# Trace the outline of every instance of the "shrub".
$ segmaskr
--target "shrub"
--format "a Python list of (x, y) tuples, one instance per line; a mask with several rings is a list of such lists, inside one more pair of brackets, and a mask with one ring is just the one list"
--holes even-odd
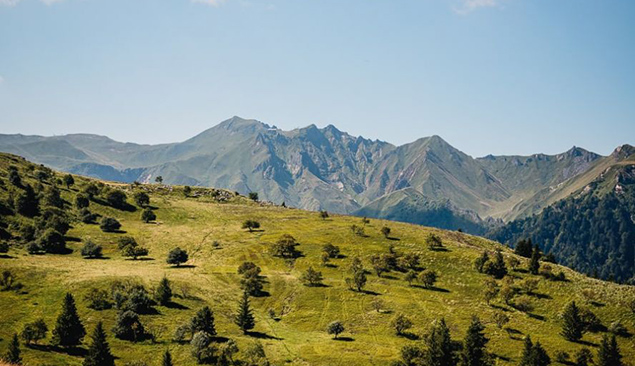
[(256, 192), (249, 192), (248, 196), (249, 198), (250, 199), (254, 201), (258, 201), (259, 197), (258, 193)]
[(87, 241), (86, 241), (82, 249), (81, 250), (81, 254), (83, 257), (94, 258), (101, 258), (102, 256), (102, 247), (89, 240)]
[(443, 244), (441, 238), (435, 234), (430, 233), (426, 238), (426, 243), (430, 249), (434, 250), (439, 249), (443, 247)]
[(112, 207), (120, 209), (125, 208), (127, 204), (126, 200), (127, 198), (126, 194), (122, 191), (117, 189), (111, 189), (106, 193), (106, 197), (105, 198), (108, 204)]
[(134, 260), (137, 260), (139, 256), (140, 257), (147, 256), (149, 252), (147, 248), (136, 246), (129, 245), (129, 246), (124, 247), (124, 249), (122, 249), (122, 256), (126, 257), (130, 257)]
[(391, 232), (391, 228), (385, 226), (381, 228), (381, 232), (384, 237), (388, 238)]
[(112, 303), (108, 294), (108, 292), (102, 289), (92, 288), (85, 296), (84, 300), (88, 302), (87, 307), (96, 310), (104, 310), (112, 308)]
[(260, 228), (260, 224), (258, 221), (252, 220), (245, 220), (242, 225), (243, 230), (244, 229), (248, 229), (250, 231), (248, 232), (253, 232), (254, 229), (256, 229)]
[(45, 338), (48, 331), (48, 328), (46, 324), (43, 319), (39, 319), (34, 322), (26, 324), (20, 334), (20, 336), (25, 342), (28, 345), (32, 343), (36, 343), (40, 340)]
[(132, 311), (128, 310), (120, 312), (117, 316), (116, 323), (113, 328), (113, 332), (116, 338), (136, 342), (144, 339), (145, 334), (145, 330), (139, 318), (138, 314)]
[(324, 220), (329, 217), (329, 215), (327, 211), (326, 210), (322, 210), (319, 212), (320, 218), (322, 218)]
[(435, 271), (429, 270), (424, 270), (419, 274), (418, 279), (422, 284), (425, 288), (432, 288), (436, 282), (438, 277), (437, 273)]
[(142, 213), (141, 218), (143, 222), (148, 223), (152, 221), (156, 220), (157, 217), (153, 210), (148, 207), (149, 208), (145, 208)]
[(133, 196), (133, 198), (138, 207), (144, 207), (150, 204), (150, 198), (147, 193), (143, 192), (139, 191), (141, 192), (136, 192)]
[(100, 227), (103, 232), (115, 232), (119, 230), (121, 228), (121, 224), (116, 219), (109, 217), (105, 217), (101, 219)]
[(323, 247), (323, 252), (327, 253), (330, 259), (331, 258), (336, 258), (338, 257), (340, 253), (340, 249), (339, 247), (329, 243), (330, 244), (325, 244)]
[(86, 208), (82, 208), (78, 213), (78, 217), (80, 221), (86, 224), (90, 224), (95, 222), (96, 218), (96, 215)]
[(399, 335), (403, 335), (405, 331), (406, 331), (411, 328), (413, 324), (411, 320), (404, 315), (403, 314), (399, 314), (391, 321), (390, 326), (394, 329), (396, 334)]
[(0, 242), (0, 253), (8, 253), (9, 249), (9, 244), (6, 242)]
[(52, 229), (47, 229), (38, 239), (37, 244), (42, 250), (48, 253), (61, 253), (65, 252), (66, 248), (66, 244), (64, 236), (58, 232)]
[(286, 234), (284, 234), (278, 241), (272, 244), (270, 250), (272, 255), (284, 258), (294, 258), (298, 256), (299, 252), (295, 248), (298, 244), (293, 236)]

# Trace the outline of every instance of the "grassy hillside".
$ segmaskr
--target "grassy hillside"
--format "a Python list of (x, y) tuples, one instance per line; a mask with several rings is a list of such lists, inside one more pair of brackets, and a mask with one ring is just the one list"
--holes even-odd
[[(89, 334), (98, 321), (103, 321), (118, 366), (140, 359), (150, 365), (158, 365), (164, 351), (169, 348), (176, 365), (195, 365), (189, 345), (172, 342), (174, 330), (207, 304), (214, 312), (218, 335), (235, 340), (241, 350), (236, 358), (244, 358), (243, 351), (256, 341), (261, 342), (270, 361), (276, 365), (387, 365), (399, 358), (399, 349), (405, 345), (419, 343), (417, 339), (396, 336), (389, 323), (396, 314), (402, 313), (413, 319), (413, 335), (423, 335), (433, 320), (444, 317), (449, 325), (454, 339), (462, 339), (473, 315), (478, 315), (485, 324), (489, 350), (497, 355), (499, 365), (517, 365), (525, 334), (541, 342), (551, 355), (560, 350), (573, 353), (582, 347), (596, 348), (603, 332), (585, 334), (582, 344), (569, 342), (561, 338), (558, 314), (568, 301), (574, 300), (597, 315), (605, 326), (618, 319), (635, 334), (635, 316), (625, 305), (635, 299), (635, 288), (590, 279), (566, 268), (553, 265), (554, 271), (563, 270), (568, 281), (549, 281), (521, 270), (509, 272), (518, 288), (525, 278), (541, 279), (533, 295), (519, 295), (530, 301), (533, 310), (521, 312), (497, 297), (489, 306), (483, 298), (484, 282), (490, 277), (475, 270), (473, 262), (485, 250), (503, 249), (506, 258), (515, 257), (510, 251), (497, 244), (478, 237), (406, 224), (378, 220), (362, 223), (359, 218), (333, 215), (323, 220), (317, 213), (261, 204), (222, 190), (226, 201), (220, 202), (211, 194), (213, 190), (195, 188), (188, 198), (181, 187), (106, 184), (126, 192), (130, 205), (134, 191), (148, 191), (158, 221), (146, 224), (140, 220), (141, 209), (119, 210), (103, 204), (101, 197), (92, 201), (89, 208), (92, 212), (118, 219), (125, 233), (103, 233), (97, 224), (84, 224), (75, 219), (66, 236), (70, 254), (29, 255), (19, 235), (19, 225), (36, 221), (11, 212), (10, 197), (14, 197), (22, 190), (11, 185), (7, 180), (9, 166), (16, 166), (23, 182), (37, 187), (38, 167), (11, 155), (0, 155), (0, 202), (4, 203), (2, 219), (12, 237), (9, 253), (0, 259), (0, 271), (10, 270), (22, 285), (21, 289), (0, 292), (0, 355), (5, 353), (11, 336), (29, 322), (42, 318), (53, 329), (65, 292), (71, 292), (75, 297), (80, 316)], [(171, 282), (175, 297), (170, 307), (155, 306), (156, 314), (141, 315), (142, 324), (156, 334), (156, 340), (134, 343), (114, 338), (111, 331), (117, 316), (116, 309), (98, 311), (89, 309), (84, 297), (92, 287), (108, 289), (114, 281), (132, 280), (152, 290), (165, 275)], [(350, 290), (345, 282), (351, 261), (358, 256), (370, 271), (370, 255), (388, 253), (391, 244), (398, 253), (419, 253), (422, 267), (438, 271), (439, 280), (432, 289), (408, 285), (402, 272), (392, 271), (380, 277), (370, 272), (364, 293)], [(244, 335), (232, 321), (242, 289), (236, 269), (243, 261), (252, 261), (262, 268), (267, 296), (251, 298), (256, 322), (255, 332)], [(24, 363), (30, 365), (78, 365), (82, 363), (81, 351), (68, 352), (49, 347), (50, 331), (39, 347), (22, 347)], [(69, 189), (55, 180), (63, 175), (56, 175), (40, 183), (44, 192), (56, 183), (65, 201), (64, 210), (72, 217), (77, 211), (71, 203), (90, 180), (75, 176), (75, 185)], [(289, 234), (297, 239), (302, 256), (292, 262), (269, 255), (269, 247), (284, 234)], [(118, 237), (130, 235), (150, 251), (148, 259), (135, 261), (122, 257), (117, 248)], [(176, 246), (188, 250), (190, 258), (186, 266), (176, 268), (165, 264), (167, 253)], [(321, 271), (324, 277), (324, 287), (306, 287), (299, 278), (310, 265)], [(327, 242), (341, 247), (342, 258), (333, 259), (330, 267), (319, 266), (322, 247)], [(79, 252), (87, 239), (103, 246), (105, 259), (83, 259)], [(325, 333), (327, 324), (339, 319), (347, 329), (338, 341)], [(635, 344), (632, 338), (619, 337), (619, 343), (627, 361), (635, 356)], [(430, 250), (425, 243), (430, 232), (442, 238), (446, 250)], [(242, 222), (248, 219), (260, 221), (261, 230), (251, 232), (241, 229)], [(511, 319), (502, 330), (493, 321), (495, 313), (504, 313)], [(390, 239), (383, 236), (379, 230), (386, 225), (392, 228)], [(365, 235), (355, 235), (351, 229), (352, 224), (363, 228)], [(379, 299), (384, 303), (380, 312), (374, 311), (372, 303)], [(277, 314), (275, 320), (269, 316), (269, 308)]]

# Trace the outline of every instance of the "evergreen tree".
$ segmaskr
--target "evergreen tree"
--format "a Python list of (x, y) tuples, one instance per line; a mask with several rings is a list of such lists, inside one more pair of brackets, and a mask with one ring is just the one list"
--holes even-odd
[(255, 327), (255, 320), (250, 308), (249, 295), (247, 292), (244, 292), (242, 297), (239, 303), (238, 310), (234, 320), (236, 325), (238, 325), (243, 332), (245, 333)]
[(425, 364), (428, 366), (453, 366), (456, 364), (453, 347), (450, 334), (450, 331), (446, 324), (445, 320), (442, 318), (440, 321), (435, 321), (430, 332), (427, 336), (424, 342), (427, 349), (425, 357)]
[(216, 335), (215, 322), (213, 314), (211, 310), (207, 305), (197, 312), (197, 314), (191, 319), (190, 323), (190, 327), (192, 334), (202, 331), (212, 336)]
[(528, 258), (530, 258), (532, 253), (532, 244), (531, 239), (527, 240), (523, 239), (519, 241), (518, 242), (515, 247), (515, 254)]
[(63, 177), (64, 184), (67, 186), (68, 190), (69, 189), (73, 186), (75, 182), (73, 176), (69, 174), (68, 174)]
[(536, 342), (533, 347), (532, 352), (531, 360), (532, 360), (531, 366), (547, 366), (551, 364), (551, 360), (546, 351), (539, 342)]
[(155, 293), (155, 300), (161, 305), (165, 306), (170, 303), (172, 296), (172, 292), (169, 280), (165, 277), (163, 277), (158, 286)]
[(110, 351), (109, 345), (106, 339), (106, 334), (103, 328), (102, 322), (100, 320), (97, 324), (91, 337), (92, 343), (89, 348), (87, 357), (84, 359), (83, 366), (114, 366), (114, 358)]
[(22, 360), (21, 355), (20, 356), (21, 352), (19, 345), (20, 346), (17, 334), (14, 334), (9, 346), (5, 359), (5, 361), (10, 362), (8, 363), (20, 364)]
[(530, 261), (529, 268), (530, 273), (535, 275), (538, 274), (540, 267), (540, 262), (539, 262), (541, 255), (540, 251), (537, 245), (536, 245), (533, 250)]
[(529, 336), (525, 337), (523, 350), (520, 363), (519, 362), (519, 366), (531, 366), (532, 364), (532, 355), (533, 343), (530, 336), (528, 335)]
[(143, 339), (146, 334), (143, 326), (139, 318), (138, 314), (130, 310), (122, 311), (118, 313), (115, 326), (113, 328), (113, 332), (117, 338), (131, 341), (136, 342)]
[(52, 333), (53, 337), (52, 340), (55, 345), (66, 347), (79, 345), (86, 334), (85, 328), (84, 328), (78, 315), (73, 296), (69, 292), (65, 296), (61, 314), (57, 317), (56, 325)]
[(162, 364), (160, 365), (165, 366), (173, 366), (172, 357), (169, 351), (170, 350), (166, 350), (164, 354), (163, 353)]
[(461, 353), (461, 366), (486, 366), (491, 365), (487, 352), (485, 351), (485, 347), (488, 341), (483, 332), (485, 328), (477, 317), (473, 317), (464, 341), (464, 347)]
[(561, 335), (566, 339), (573, 342), (579, 341), (582, 337), (585, 329), (585, 325), (581, 317), (579, 308), (576, 305), (574, 301), (573, 301), (566, 305), (562, 315), (563, 321)]
[(597, 359), (598, 361), (597, 366), (622, 366), (623, 364), (621, 360), (622, 358), (616, 339), (616, 335), (604, 335), (601, 342), (598, 350)]

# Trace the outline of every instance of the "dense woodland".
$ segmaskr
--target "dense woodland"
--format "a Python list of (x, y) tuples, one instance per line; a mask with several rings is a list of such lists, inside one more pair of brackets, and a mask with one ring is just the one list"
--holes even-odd
[(529, 238), (545, 252), (553, 254), (558, 262), (594, 277), (625, 283), (635, 284), (635, 184), (627, 180), (621, 184), (619, 189), (602, 194), (593, 190), (566, 199), (546, 208), (538, 215), (511, 222), (489, 234), (492, 239), (512, 245), (522, 239)]

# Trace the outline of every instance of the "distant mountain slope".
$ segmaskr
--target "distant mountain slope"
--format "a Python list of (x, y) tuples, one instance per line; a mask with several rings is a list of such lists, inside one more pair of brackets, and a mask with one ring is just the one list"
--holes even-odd
[[(158, 145), (145, 145), (118, 142), (103, 136), (80, 134), (50, 137), (14, 135), (0, 135), (0, 151), (14, 153), (61, 170), (105, 179), (148, 182), (161, 175), (165, 183), (221, 187), (244, 193), (255, 190), (263, 199), (311, 210), (321, 209), (341, 213), (351, 213), (387, 195), (409, 188), (427, 197), (426, 202), (446, 202), (458, 212), (473, 212), (482, 218), (493, 217), (509, 220), (533, 214), (594, 179), (601, 171), (606, 158), (579, 148), (554, 156), (547, 155), (488, 157), (475, 159), (450, 145), (438, 136), (426, 137), (398, 147), (385, 142), (352, 136), (330, 125), (320, 129), (313, 125), (290, 131), (284, 131), (257, 121), (233, 117), (184, 142)], [(384, 217), (403, 217), (398, 213), (390, 213), (387, 207), (379, 210)], [(365, 212), (377, 212), (376, 207)]]
[(447, 200), (432, 200), (413, 188), (406, 188), (385, 195), (353, 213), (359, 216), (373, 217), (397, 221), (405, 222), (451, 230), (460, 230), (476, 235), (486, 233), (489, 224), (485, 222), (474, 212), (459, 209)]
[(613, 278), (619, 281), (635, 283), (635, 148), (626, 145), (619, 148), (594, 169), (603, 169), (594, 180), (583, 185), (595, 172), (591, 171), (576, 178), (556, 193), (562, 195), (579, 187), (576, 192), (544, 209), (540, 214), (511, 222), (491, 232), (489, 237), (504, 243), (512, 244), (523, 238), (530, 238), (546, 252), (552, 252), (559, 261), (580, 271), (596, 275), (602, 278)]

